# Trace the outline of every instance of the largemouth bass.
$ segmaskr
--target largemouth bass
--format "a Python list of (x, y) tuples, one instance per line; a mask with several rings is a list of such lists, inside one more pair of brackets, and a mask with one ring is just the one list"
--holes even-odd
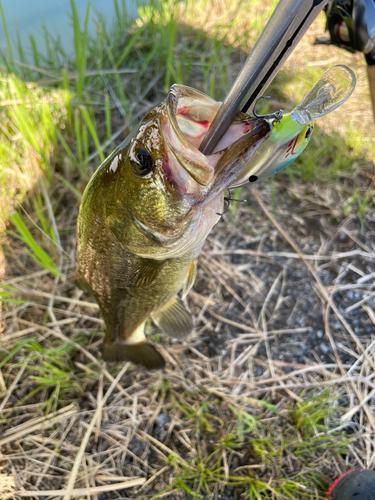
[[(281, 113), (281, 119), (274, 117), (272, 124), (272, 133), (270, 137), (253, 155), (236, 178), (231, 187), (237, 187), (249, 182), (261, 181), (281, 171), (293, 162), (306, 148), (313, 134), (314, 121), (338, 108), (348, 99), (354, 90), (356, 83), (355, 73), (348, 67), (344, 65), (336, 65), (329, 69), (321, 76), (301, 102), (288, 114)], [(263, 118), (271, 119), (271, 115), (267, 115)]]
[(224, 193), (257, 149), (271, 133), (271, 125), (265, 120), (239, 115), (222, 139), (212, 155), (205, 156), (198, 149), (220, 105), (203, 93), (181, 85), (173, 85), (165, 101), (151, 111), (132, 134), (120, 144), (95, 172), (84, 193), (77, 222), (77, 259), (76, 284), (93, 295), (98, 303), (106, 325), (102, 358), (109, 361), (131, 361), (152, 369), (164, 367), (165, 361), (154, 345), (146, 340), (144, 329), (147, 319), (151, 317), (164, 333), (177, 338), (183, 338), (193, 330), (192, 317), (177, 294), (182, 289), (182, 297), (186, 296), (194, 282), (197, 257), (212, 227), (219, 219), (223, 207)]

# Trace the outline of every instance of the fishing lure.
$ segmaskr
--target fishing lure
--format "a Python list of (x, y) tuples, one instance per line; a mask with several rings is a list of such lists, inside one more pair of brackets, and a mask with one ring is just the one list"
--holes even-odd
[[(261, 181), (281, 171), (293, 162), (303, 151), (310, 141), (313, 131), (313, 122), (317, 119), (336, 109), (348, 99), (354, 90), (356, 82), (355, 74), (350, 68), (344, 65), (336, 65), (325, 72), (314, 85), (310, 91), (290, 113), (285, 115), (280, 111), (274, 114), (260, 116), (272, 122), (272, 134), (257, 150), (238, 175), (231, 187), (237, 187), (249, 182)], [(261, 118), (255, 111), (255, 116)]]

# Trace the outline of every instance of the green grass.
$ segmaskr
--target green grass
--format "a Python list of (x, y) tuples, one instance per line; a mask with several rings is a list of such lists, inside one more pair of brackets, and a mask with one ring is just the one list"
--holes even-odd
[[(116, 17), (108, 33), (103, 17), (96, 15), (98, 30), (94, 35), (88, 35), (88, 21), (90, 15), (90, 3), (88, 3), (84, 19), (80, 19), (75, 3), (71, 0), (71, 18), (75, 57), (68, 57), (60, 40), (53, 37), (44, 25), (43, 30), (46, 48), (46, 56), (39, 51), (34, 38), (30, 38), (33, 64), (27, 64), (26, 51), (18, 37), (18, 61), (11, 45), (5, 19), (1, 10), (4, 29), (8, 40), (7, 53), (2, 55), (0, 62), (3, 76), (0, 81), (0, 92), (9, 105), (0, 108), (0, 119), (4, 125), (0, 131), (0, 188), (2, 193), (1, 212), (4, 219), (32, 187), (37, 198), (41, 191), (39, 178), (45, 177), (53, 186), (59, 178), (78, 199), (92, 172), (87, 159), (95, 151), (100, 162), (110, 153), (113, 123), (125, 118), (130, 129), (134, 123), (130, 109), (132, 95), (140, 93), (150, 81), (159, 82), (159, 91), (153, 84), (146, 92), (147, 100), (161, 101), (171, 83), (178, 81), (186, 83), (200, 71), (193, 64), (195, 51), (212, 54), (201, 59), (201, 75), (204, 90), (212, 95), (223, 95), (228, 84), (228, 70), (226, 64), (230, 50), (223, 39), (206, 40), (200, 32), (195, 33), (189, 28), (182, 35), (177, 32), (177, 14), (180, 4), (172, 1), (139, 7), (140, 19), (137, 23), (127, 17), (124, 5), (115, 0)], [(36, 204), (30, 214), (35, 224), (46, 234), (52, 235), (51, 222)], [(55, 266), (43, 254), (44, 250), (28, 237), (33, 259), (51, 271)], [(22, 223), (23, 239), (30, 228), (30, 221), (18, 210), (18, 216), (12, 218), (19, 223), (15, 229), (19, 232)], [(128, 71), (132, 78), (132, 87), (123, 85)], [(58, 218), (58, 207), (53, 205), (53, 211)], [(99, 75), (105, 69), (106, 76)], [(135, 121), (140, 119), (139, 111), (137, 115)], [(87, 76), (90, 71), (94, 76)]]
[[(10, 216), (10, 220), (17, 229), (18, 233), (12, 233), (17, 237), (18, 237), (28, 246), (31, 251), (28, 252), (35, 262), (53, 274), (57, 276), (61, 276), (61, 274), (57, 267), (55, 263), (51, 258), (38, 244), (32, 236), (30, 232), (26, 226), (19, 213), (16, 212)], [(44, 226), (46, 223), (45, 218), (39, 213), (39, 220), (43, 220)]]
[[(315, 393), (304, 401), (289, 405), (288, 413), (283, 412), (282, 417), (275, 406), (264, 401), (255, 399), (242, 401), (241, 406), (231, 404), (227, 406), (223, 401), (209, 397), (202, 400), (202, 392), (198, 389), (192, 397), (197, 401), (192, 407), (184, 398), (189, 396), (175, 393), (172, 399), (174, 408), (178, 407), (183, 413), (186, 427), (191, 428), (194, 421), (196, 426), (194, 433), (196, 441), (196, 455), (185, 464), (173, 454), (169, 456), (169, 464), (173, 471), (173, 479), (168, 486), (149, 500), (157, 499), (169, 491), (186, 492), (189, 498), (211, 498), (217, 485), (222, 492), (228, 487), (237, 491), (237, 498), (280, 500), (292, 499), (301, 500), (323, 498), (327, 480), (322, 473), (315, 470), (324, 453), (330, 453), (332, 457), (344, 454), (350, 441), (344, 432), (332, 432), (331, 424), (338, 421), (340, 409), (335, 407), (333, 395), (329, 392)], [(248, 464), (254, 467), (231, 470), (228, 465), (234, 457), (247, 456)], [(224, 414), (225, 424), (217, 415)], [(294, 463), (294, 471), (290, 470), (290, 463)]]
[[(17, 410), (17, 407), (33, 402), (39, 393), (43, 393), (38, 398), (40, 404), (40, 410), (46, 415), (74, 401), (83, 396), (88, 379), (76, 376), (74, 366), (71, 360), (77, 350), (71, 343), (63, 344), (57, 339), (41, 340), (33, 336), (26, 339), (19, 340), (0, 347), (0, 368), (4, 370), (4, 377), (6, 381), (9, 373), (16, 368), (24, 370), (24, 390), (13, 406), (12, 411), (1, 415), (0, 424), (5, 422), (11, 413)], [(95, 372), (91, 372), (90, 380), (91, 384), (95, 382)], [(85, 341), (84, 337), (75, 338), (75, 342), (81, 343)], [(23, 353), (24, 358), (19, 362), (19, 352)]]

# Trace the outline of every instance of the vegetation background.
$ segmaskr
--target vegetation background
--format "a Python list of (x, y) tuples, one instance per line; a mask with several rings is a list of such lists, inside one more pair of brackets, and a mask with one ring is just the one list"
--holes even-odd
[[(270, 108), (290, 110), (328, 67), (341, 62), (354, 68), (358, 81), (355, 93), (340, 109), (317, 122), (312, 140), (303, 155), (283, 173), (252, 190), (247, 186), (235, 195), (248, 199), (248, 204), (234, 202), (210, 236), (202, 252), (197, 280), (187, 302), (195, 317), (196, 331), (185, 343), (163, 338), (150, 323), (149, 333), (169, 362), (165, 372), (148, 373), (129, 365), (106, 365), (99, 356), (104, 327), (95, 303), (74, 286), (76, 217), (83, 190), (94, 170), (150, 108), (164, 99), (170, 85), (176, 81), (199, 89), (219, 100), (224, 97), (275, 6), (276, 1), (194, 0), (165, 0), (140, 7), (137, 19), (129, 19), (124, 3), (114, 0), (116, 15), (109, 28), (104, 14), (87, 7), (85, 18), (80, 20), (73, 0), (70, 15), (75, 54), (65, 53), (63, 40), (54, 37), (44, 25), (45, 51), (40, 50), (31, 34), (29, 47), (12, 47), (1, 5), (0, 11), (8, 45), (0, 56), (0, 226), (3, 252), (0, 256), (1, 295), (0, 398), (0, 498), (91, 498), (97, 500), (125, 498), (322, 499), (331, 480), (352, 467), (374, 467), (375, 270), (374, 127), (363, 56), (311, 43), (324, 32), (324, 14), (314, 23), (269, 89)], [(96, 22), (96, 32), (89, 36), (87, 28), (90, 17)]]

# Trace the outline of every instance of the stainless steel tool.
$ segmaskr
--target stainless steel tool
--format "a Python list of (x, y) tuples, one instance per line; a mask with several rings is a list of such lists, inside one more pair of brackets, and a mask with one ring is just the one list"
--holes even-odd
[(200, 147), (200, 151), (207, 155), (212, 153), (221, 138), (227, 130), (237, 114), (241, 111), (250, 112), (256, 99), (261, 96), (318, 14), (329, 0), (280, 0), (244, 65), (218, 111)]

